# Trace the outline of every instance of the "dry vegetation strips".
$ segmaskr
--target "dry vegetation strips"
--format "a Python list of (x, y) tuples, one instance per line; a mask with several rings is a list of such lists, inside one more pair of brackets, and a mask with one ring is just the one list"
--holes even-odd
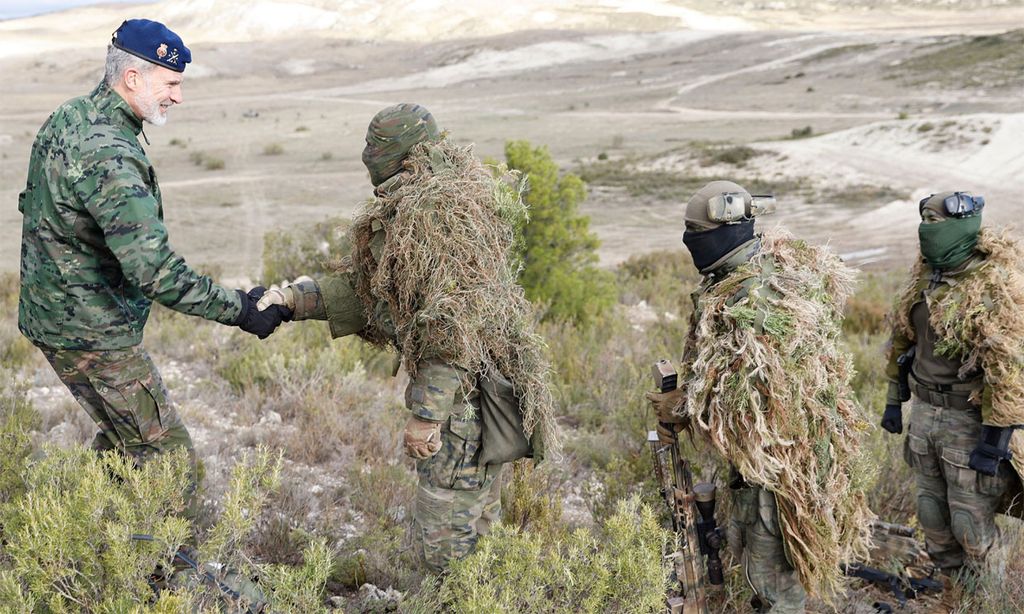
[[(521, 403), (524, 429), (529, 437), (539, 425), (547, 450), (556, 450), (553, 401), (544, 341), (534, 330), (533, 310), (517, 281), (518, 270), (513, 252), (515, 222), (525, 216), (525, 207), (516, 188), (494, 175), (472, 155), (472, 150), (444, 140), (414, 146), (406, 162), (409, 172), (391, 189), (368, 204), (352, 223), (353, 260), (358, 292), (365, 305), (386, 302), (387, 314), (369, 308), (368, 339), (379, 344), (393, 344), (402, 354), (407, 370), (414, 370), (421, 359), (436, 357), (476, 374), (500, 373), (511, 382)], [(380, 245), (371, 245), (381, 229), (384, 237)]]
[[(790, 556), (803, 585), (812, 593), (828, 600), (834, 599), (841, 586), (839, 563), (866, 558), (870, 513), (864, 492), (870, 471), (864, 464), (860, 444), (867, 429), (851, 388), (852, 364), (840, 341), (843, 306), (852, 289), (852, 272), (824, 248), (814, 247), (783, 233), (764, 235), (761, 252), (703, 294), (696, 332), (699, 350), (682, 372), (692, 379), (685, 411), (708, 433), (715, 448), (735, 465), (746, 480), (778, 494), (781, 525)], [(745, 298), (735, 299), (742, 287), (749, 287)]]
[[(987, 256), (977, 270), (929, 304), (929, 322), (941, 340), (936, 347), (937, 353), (948, 358), (962, 360), (959, 376), (965, 377), (980, 367), (984, 372), (986, 381), (992, 383), (991, 408), (984, 417), (985, 424), (1008, 426), (1024, 423), (1024, 309), (1024, 247), (1005, 230), (999, 233), (983, 227), (979, 235), (976, 249)], [(895, 329), (912, 339), (914, 335), (909, 316), (911, 307), (917, 300), (922, 282), (928, 275), (923, 260), (919, 259), (915, 264), (910, 280), (902, 294), (894, 314)], [(1013, 462), (1019, 473), (1024, 473), (1024, 431), (1018, 430), (1013, 436), (1011, 448), (1014, 452)]]

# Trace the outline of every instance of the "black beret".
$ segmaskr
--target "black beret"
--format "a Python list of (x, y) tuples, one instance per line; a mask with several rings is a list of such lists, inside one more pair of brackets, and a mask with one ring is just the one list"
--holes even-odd
[(180, 37), (161, 23), (144, 19), (125, 20), (113, 34), (111, 43), (114, 47), (151, 62), (177, 72), (183, 72), (186, 64), (191, 61), (191, 54)]

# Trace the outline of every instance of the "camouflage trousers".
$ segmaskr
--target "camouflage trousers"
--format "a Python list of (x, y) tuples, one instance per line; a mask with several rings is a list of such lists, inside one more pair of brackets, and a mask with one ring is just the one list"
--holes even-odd
[(733, 491), (733, 505), (728, 534), (729, 546), (740, 560), (746, 579), (766, 610), (774, 614), (796, 614), (805, 612), (806, 593), (786, 555), (779, 520), (778, 508), (774, 494), (756, 486), (744, 486)]
[(488, 533), (491, 525), (500, 518), (501, 465), (480, 466), (481, 423), (479, 417), (465, 418), (453, 415), (447, 420), (442, 429), (442, 447), (435, 456), (417, 462), (418, 485), (414, 516), (416, 546), (426, 567), (437, 574), (443, 571), (451, 561), (463, 558), (474, 550), (479, 537)]
[(965, 565), (971, 568), (978, 568), (1000, 536), (995, 521), (995, 512), (1002, 497), (1010, 486), (1012, 468), (1006, 463), (1001, 463), (996, 477), (980, 474), (968, 466), (970, 453), (978, 442), (982, 424), (979, 409), (949, 409), (922, 401), (914, 396), (909, 427), (904, 446), (904, 457), (916, 475), (918, 520), (926, 536), (926, 548), (934, 564), (950, 572)]
[(116, 450), (132, 458), (139, 466), (154, 455), (180, 447), (188, 449), (193, 479), (187, 498), (187, 517), (194, 517), (196, 465), (191, 437), (171, 403), (161, 378), (149, 355), (139, 345), (124, 349), (98, 351), (40, 348), (61, 380), (99, 428), (91, 447), (97, 451)]

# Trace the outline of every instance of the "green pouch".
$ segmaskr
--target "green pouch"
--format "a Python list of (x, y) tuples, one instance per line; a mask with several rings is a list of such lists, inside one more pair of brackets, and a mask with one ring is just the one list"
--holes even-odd
[(478, 378), (478, 383), (481, 418), (483, 426), (480, 465), (498, 465), (534, 455), (534, 449), (524, 432), (519, 400), (515, 395), (511, 383), (501, 375), (496, 373), (486, 376), (481, 374)]

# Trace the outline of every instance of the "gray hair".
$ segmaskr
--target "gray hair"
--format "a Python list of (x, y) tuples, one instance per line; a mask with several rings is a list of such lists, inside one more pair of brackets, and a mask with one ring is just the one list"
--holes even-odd
[(114, 87), (120, 80), (127, 69), (134, 68), (144, 75), (157, 65), (109, 44), (107, 51), (104, 80), (109, 87)]

